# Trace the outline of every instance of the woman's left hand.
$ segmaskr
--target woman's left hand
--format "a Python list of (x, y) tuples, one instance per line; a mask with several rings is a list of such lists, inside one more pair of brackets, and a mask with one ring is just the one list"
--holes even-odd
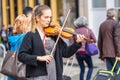
[(79, 43), (83, 41), (85, 37), (84, 35), (77, 35), (77, 39), (76, 42)]

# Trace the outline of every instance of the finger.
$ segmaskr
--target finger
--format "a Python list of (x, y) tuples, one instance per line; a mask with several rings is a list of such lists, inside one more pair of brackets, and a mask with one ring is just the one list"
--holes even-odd
[(79, 38), (79, 40), (83, 40), (85, 38), (84, 35), (80, 35)]
[(77, 33), (77, 38), (79, 38), (79, 35)]
[(50, 58), (53, 59), (53, 57), (54, 56), (50, 55)]
[(53, 57), (49, 55), (47, 59), (47, 60), (51, 61), (53, 58)]
[(83, 35), (79, 35), (79, 38), (83, 37), (81, 36)]
[(48, 63), (50, 63), (50, 61), (48, 60), (45, 61)]
[(82, 38), (85, 38), (84, 34), (83, 36), (82, 34)]
[(47, 59), (47, 61), (45, 62), (49, 63), (53, 60), (51, 59)]
[(49, 55), (47, 58), (47, 60), (52, 60), (53, 58), (53, 57)]
[(49, 63), (50, 62), (47, 58), (46, 62)]

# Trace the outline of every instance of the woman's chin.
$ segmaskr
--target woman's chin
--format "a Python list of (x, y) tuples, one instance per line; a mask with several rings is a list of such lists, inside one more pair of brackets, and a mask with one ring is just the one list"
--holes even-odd
[(49, 25), (45, 25), (45, 27), (49, 27)]

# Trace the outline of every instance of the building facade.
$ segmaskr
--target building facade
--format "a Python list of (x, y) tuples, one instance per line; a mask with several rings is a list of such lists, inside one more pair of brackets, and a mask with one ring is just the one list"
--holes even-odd
[(88, 18), (89, 26), (94, 32), (96, 37), (98, 37), (98, 33), (100, 24), (106, 19), (106, 10), (109, 8), (115, 8), (116, 10), (117, 20), (119, 20), (118, 17), (119, 19), (119, 14), (120, 4), (120, 0), (88, 0), (88, 4), (87, 2), (88, 6)]
[[(79, 7), (78, 9), (79, 5), (79, 0), (0, 0), (0, 29), (3, 24), (7, 27), (8, 27), (8, 25), (14, 26), (12, 25), (14, 25), (14, 21), (15, 19), (18, 15), (23, 13), (23, 11), (24, 7), (28, 6), (33, 7), (39, 4), (45, 4), (51, 7), (51, 8), (53, 12), (53, 19), (51, 20), (61, 22), (61, 26), (62, 25), (64, 20), (66, 17), (68, 10), (71, 9), (71, 11), (67, 20), (66, 25), (66, 26), (73, 27), (73, 23), (72, 23), (79, 15)], [(84, 12), (81, 14), (84, 14), (85, 13), (86, 15), (85, 9)], [(82, 9), (81, 13), (83, 11)], [(84, 0), (86, 1), (88, 0)]]
[[(73, 26), (73, 22), (77, 17), (81, 16), (83, 16), (87, 17), (88, 21), (88, 27), (93, 30), (93, 31), (97, 39), (98, 37), (98, 33), (100, 24), (106, 19), (106, 10), (109, 8), (115, 8), (116, 11), (117, 21), (120, 21), (120, 0), (63, 0), (63, 9), (64, 15), (67, 13), (64, 13), (68, 10), (65, 10), (69, 8), (73, 7), (76, 9), (73, 11), (72, 12), (70, 16), (72, 16), (69, 18), (71, 18), (68, 23), (70, 26), (75, 27)], [(69, 6), (70, 4), (70, 7)]]
[(59, 12), (57, 11), (60, 11), (56, 9), (59, 7), (60, 8), (57, 4), (59, 3), (60, 5), (61, 0), (0, 0), (0, 26), (5, 25), (7, 27), (9, 26), (7, 25), (12, 25), (13, 26), (14, 25), (14, 21), (15, 19), (18, 15), (23, 13), (23, 9), (27, 6), (33, 7), (39, 4), (45, 4), (50, 6), (54, 13), (53, 17), (53, 21), (56, 21), (58, 16), (57, 16)]
[[(69, 27), (73, 27), (74, 29), (74, 27), (73, 23), (76, 18), (80, 16), (84, 16), (88, 18), (88, 27), (92, 29), (96, 36), (97, 38), (98, 36), (98, 32), (100, 23), (106, 19), (106, 10), (109, 8), (115, 8), (117, 13), (120, 13), (119, 11), (120, 7), (120, 0), (0, 0), (0, 28), (3, 23), (6, 27), (9, 25), (9, 24), (13, 26), (14, 25), (14, 21), (17, 15), (22, 14), (23, 8), (27, 6), (33, 7), (39, 4), (45, 4), (51, 7), (51, 8), (53, 12), (53, 19), (51, 20), (56, 21), (58, 21), (62, 25), (66, 17), (68, 10), (71, 9), (71, 11), (67, 19), (65, 26)], [(120, 17), (120, 15), (117, 16)]]

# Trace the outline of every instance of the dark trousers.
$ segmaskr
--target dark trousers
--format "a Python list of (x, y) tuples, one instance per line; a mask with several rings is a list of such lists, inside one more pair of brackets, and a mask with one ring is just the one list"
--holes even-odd
[(85, 55), (87, 54), (76, 54), (76, 56), (78, 63), (80, 67), (81, 72), (80, 70), (80, 77), (79, 75), (80, 79), (78, 80), (85, 80), (84, 78), (85, 70), (85, 63), (84, 63), (85, 61), (88, 67), (88, 71), (86, 79), (87, 80), (90, 80), (93, 70), (93, 65), (91, 56)]
[(5, 46), (6, 52), (9, 48), (8, 42), (3, 42), (3, 45)]
[[(113, 66), (116, 59), (114, 58), (108, 58), (107, 56), (106, 60), (106, 64), (107, 70), (111, 70)], [(118, 61), (115, 67), (114, 72), (117, 72), (120, 66), (120, 61)]]

